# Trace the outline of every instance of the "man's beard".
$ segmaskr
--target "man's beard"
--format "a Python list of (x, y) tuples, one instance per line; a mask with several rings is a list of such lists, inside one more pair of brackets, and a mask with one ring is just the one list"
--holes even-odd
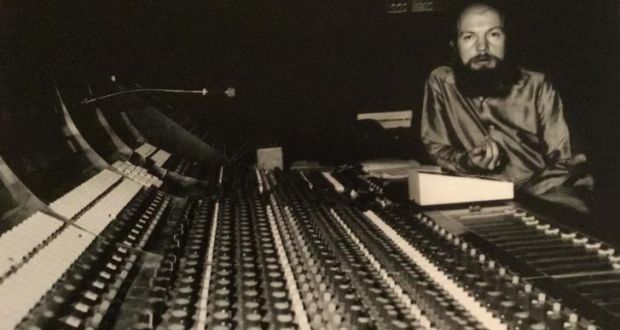
[[(516, 66), (491, 55), (478, 55), (470, 60), (466, 65), (459, 60), (457, 65), (454, 66), (455, 80), (457, 88), (464, 96), (471, 97), (504, 97), (510, 94), (512, 87), (518, 82), (521, 77), (521, 70)], [(473, 61), (486, 60), (490, 60), (494, 59), (496, 64), (494, 68), (483, 68), (476, 70), (471, 69), (471, 64)]]

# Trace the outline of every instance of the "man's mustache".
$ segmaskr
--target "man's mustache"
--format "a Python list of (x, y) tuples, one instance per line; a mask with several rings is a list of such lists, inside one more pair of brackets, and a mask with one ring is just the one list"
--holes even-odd
[(469, 64), (480, 61), (488, 61), (492, 60), (499, 61), (501, 60), (497, 57), (489, 54), (479, 54), (470, 59), (468, 63)]

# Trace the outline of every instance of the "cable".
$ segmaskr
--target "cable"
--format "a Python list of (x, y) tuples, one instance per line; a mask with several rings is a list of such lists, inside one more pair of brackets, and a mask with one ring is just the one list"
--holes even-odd
[[(181, 94), (200, 94), (205, 97), (209, 92), (205, 87), (201, 90), (188, 90), (170, 89), (148, 88), (140, 88), (137, 89), (121, 91), (113, 93), (90, 99), (86, 99), (81, 102), (82, 105), (87, 105), (105, 99), (125, 94), (135, 93), (150, 92), (172, 93)], [(235, 88), (229, 87), (224, 92), (225, 95), (231, 98), (235, 96)]]

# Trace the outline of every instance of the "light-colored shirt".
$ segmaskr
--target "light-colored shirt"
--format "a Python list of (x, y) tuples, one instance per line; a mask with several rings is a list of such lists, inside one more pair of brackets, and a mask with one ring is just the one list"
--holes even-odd
[(485, 97), (472, 98), (463, 96), (456, 87), (454, 73), (451, 67), (443, 66), (433, 70), (426, 83), (421, 122), (421, 137), (427, 151), (437, 164), (448, 170), (465, 174), (474, 174), (465, 165), (468, 150), (485, 143), (486, 139), (491, 138), (497, 143), (505, 158), (505, 166), (498, 172), (488, 174), (495, 178), (514, 182), (518, 188), (534, 194), (541, 194), (565, 182), (570, 174), (565, 162), (571, 158), (569, 132), (563, 114), (563, 106), (560, 97), (544, 74), (522, 69), (522, 77), (512, 88), (509, 95), (505, 97)]

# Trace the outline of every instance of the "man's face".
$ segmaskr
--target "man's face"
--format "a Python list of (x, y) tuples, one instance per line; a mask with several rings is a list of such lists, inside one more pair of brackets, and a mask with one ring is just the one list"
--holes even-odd
[(458, 26), (457, 46), (460, 58), (463, 64), (472, 70), (476, 71), (496, 68), (498, 62), (504, 59), (505, 45), (505, 34), (503, 30), (503, 22), (498, 12), (491, 8), (484, 6), (476, 6), (468, 9), (461, 15)]

